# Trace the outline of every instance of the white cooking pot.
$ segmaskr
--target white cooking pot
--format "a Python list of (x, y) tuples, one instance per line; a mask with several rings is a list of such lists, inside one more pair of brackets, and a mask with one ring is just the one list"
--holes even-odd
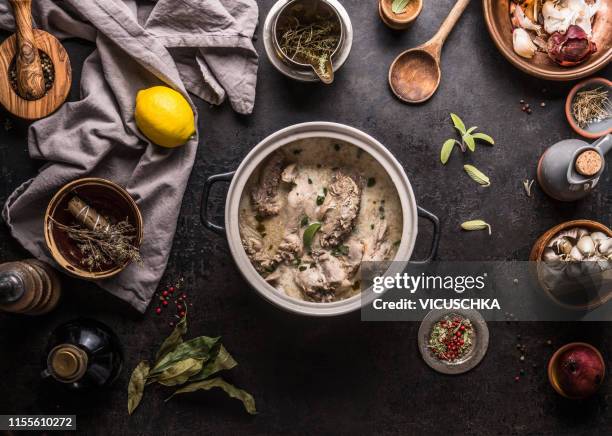
[[(242, 245), (239, 227), (239, 205), (245, 185), (253, 173), (270, 154), (279, 149), (298, 140), (310, 138), (329, 138), (348, 143), (360, 148), (371, 155), (388, 173), (397, 190), (401, 202), (403, 221), (402, 237), (394, 260), (405, 263), (411, 258), (416, 240), (419, 216), (430, 220), (434, 226), (433, 241), (428, 258), (420, 263), (431, 262), (437, 251), (439, 240), (439, 220), (435, 215), (417, 206), (413, 191), (406, 175), (400, 164), (382, 144), (362, 131), (346, 125), (328, 122), (308, 122), (287, 127), (265, 138), (246, 156), (236, 171), (212, 176), (207, 179), (202, 196), (201, 213), (202, 222), (207, 228), (220, 234), (226, 234), (232, 256), (245, 279), (268, 301), (282, 308), (295, 313), (313, 316), (333, 316), (355, 311), (363, 305), (360, 294), (344, 300), (326, 303), (319, 303), (299, 300), (288, 296), (267, 283), (252, 265)], [(212, 185), (220, 181), (231, 182), (227, 195), (225, 207), (225, 227), (213, 223), (209, 220), (207, 210), (209, 196)]]

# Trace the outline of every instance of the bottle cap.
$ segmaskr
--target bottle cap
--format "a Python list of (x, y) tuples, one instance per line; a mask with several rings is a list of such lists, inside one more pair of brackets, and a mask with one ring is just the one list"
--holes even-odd
[(47, 363), (48, 369), (51, 375), (57, 380), (64, 383), (71, 383), (80, 379), (86, 373), (88, 358), (86, 352), (74, 345), (70, 344), (60, 344), (52, 349), (48, 356)]

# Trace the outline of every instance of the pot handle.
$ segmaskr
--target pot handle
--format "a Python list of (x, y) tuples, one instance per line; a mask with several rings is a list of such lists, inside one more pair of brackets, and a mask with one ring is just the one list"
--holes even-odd
[(235, 170), (231, 172), (225, 173), (210, 176), (205, 182), (202, 194), (201, 201), (200, 217), (203, 225), (210, 230), (218, 234), (223, 235), (225, 234), (225, 228), (222, 226), (209, 221), (208, 214), (208, 203), (211, 187), (217, 182), (230, 182), (235, 174)]
[(413, 264), (423, 265), (429, 263), (436, 257), (439, 245), (440, 239), (440, 225), (439, 218), (435, 215), (427, 210), (417, 205), (417, 215), (430, 221), (433, 225), (433, 237), (430, 251), (428, 256), (426, 259), (418, 261), (409, 261)]

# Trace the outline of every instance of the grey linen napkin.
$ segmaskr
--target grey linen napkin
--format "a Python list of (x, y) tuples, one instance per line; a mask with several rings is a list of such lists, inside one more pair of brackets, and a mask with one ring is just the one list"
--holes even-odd
[[(144, 239), (141, 249), (144, 266), (131, 265), (115, 277), (96, 283), (144, 313), (166, 268), (183, 196), (196, 154), (198, 139), (194, 138), (180, 148), (169, 150), (151, 144), (138, 131), (134, 119), (135, 95), (139, 89), (162, 84), (172, 87), (184, 95), (193, 107), (188, 91), (214, 104), (220, 104), (227, 97), (235, 110), (241, 113), (251, 113), (254, 101), (257, 66), (257, 55), (251, 42), (259, 14), (254, 0), (160, 0), (156, 2), (135, 2), (131, 0), (39, 0), (32, 3), (35, 23), (60, 38), (77, 37), (95, 42), (97, 48), (84, 63), (81, 78), (81, 99), (67, 103), (54, 114), (30, 125), (28, 142), (30, 157), (49, 161), (36, 177), (24, 183), (7, 199), (2, 215), (15, 238), (37, 258), (52, 263), (43, 237), (43, 215), (49, 200), (63, 185), (77, 178), (89, 176), (109, 179), (125, 187), (140, 207), (144, 220)], [(0, 28), (14, 30), (12, 14), (6, 0), (0, 0)]]

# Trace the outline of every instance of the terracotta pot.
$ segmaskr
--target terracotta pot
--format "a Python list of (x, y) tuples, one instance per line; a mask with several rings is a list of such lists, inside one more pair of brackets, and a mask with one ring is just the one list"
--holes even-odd
[(415, 21), (421, 12), (423, 5), (423, 0), (411, 0), (407, 5), (405, 11), (399, 14), (395, 14), (392, 10), (392, 6), (393, 0), (379, 0), (378, 10), (381, 20), (389, 27), (396, 30), (402, 30), (408, 28), (413, 21)]
[(108, 278), (121, 272), (129, 263), (128, 261), (121, 265), (115, 265), (103, 270), (95, 270), (91, 271), (82, 265), (80, 253), (75, 242), (68, 237), (66, 233), (54, 227), (51, 218), (67, 226), (74, 222), (74, 218), (67, 209), (67, 205), (72, 195), (76, 193), (93, 208), (101, 214), (117, 221), (123, 220), (127, 217), (128, 221), (134, 226), (136, 235), (135, 246), (139, 247), (143, 238), (143, 220), (137, 204), (126, 190), (111, 181), (99, 178), (82, 178), (67, 184), (58, 191), (51, 200), (45, 214), (44, 229), (46, 244), (54, 260), (69, 273), (78, 277), (95, 280)]
[(605, 378), (605, 362), (599, 350), (590, 344), (582, 342), (575, 342), (573, 343), (569, 343), (559, 348), (553, 355), (549, 361), (547, 369), (548, 378), (551, 385), (556, 392), (562, 396), (569, 399), (582, 399), (582, 397), (574, 397), (565, 393), (559, 384), (557, 378), (558, 366), (559, 360), (562, 354), (571, 349), (578, 346), (582, 346), (591, 349), (598, 357), (602, 363), (603, 369), (602, 379)]
[[(561, 231), (576, 227), (580, 227), (585, 228), (590, 231), (599, 231), (611, 237), (612, 237), (612, 230), (606, 226), (598, 222), (590, 220), (574, 220), (562, 223), (548, 230), (537, 239), (532, 248), (529, 259), (530, 261), (540, 263), (544, 249), (546, 248), (553, 237), (557, 235)], [(591, 301), (583, 305), (571, 305), (561, 301), (545, 287), (542, 285), (538, 275), (538, 280), (542, 288), (549, 298), (550, 298), (557, 304), (565, 308), (575, 310), (590, 310), (600, 306), (612, 299), (612, 292), (609, 292), (605, 295)], [(537, 269), (534, 269), (534, 274), (538, 274)]]

